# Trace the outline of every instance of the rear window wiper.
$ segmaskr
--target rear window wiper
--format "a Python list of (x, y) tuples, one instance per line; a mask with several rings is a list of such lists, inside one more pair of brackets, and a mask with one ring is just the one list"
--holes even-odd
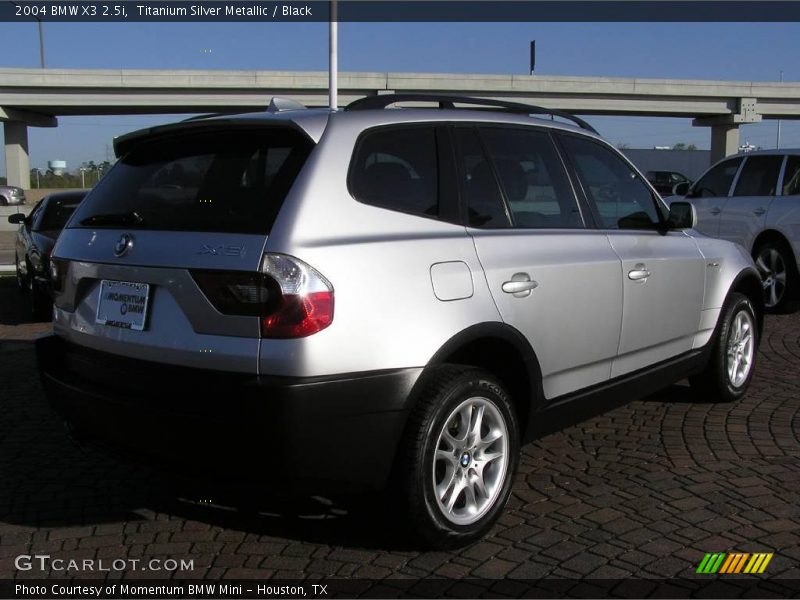
[(134, 211), (127, 213), (119, 213), (97, 214), (86, 218), (80, 221), (80, 225), (97, 225), (101, 226), (105, 225), (114, 226), (118, 225), (139, 226), (143, 224), (143, 218)]

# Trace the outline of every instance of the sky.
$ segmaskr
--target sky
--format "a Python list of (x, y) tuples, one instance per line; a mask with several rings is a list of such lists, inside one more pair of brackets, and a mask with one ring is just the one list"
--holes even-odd
[[(550, 75), (777, 81), (782, 70), (784, 81), (799, 81), (800, 23), (341, 23), (339, 27), (339, 66), (341, 71), (367, 71), (520, 74), (528, 73), (528, 48), (531, 38), (537, 43), (536, 75)], [(54, 68), (327, 70), (327, 23), (44, 23), (46, 65)], [(48, 160), (63, 159), (71, 170), (87, 160), (101, 161), (109, 157), (112, 137), (138, 128), (186, 117), (173, 115), (145, 116), (59, 117), (59, 128), (29, 128), (31, 166), (45, 168)], [(630, 117), (590, 117), (586, 118), (612, 143), (640, 149), (683, 142), (707, 149), (710, 143), (710, 129), (692, 126), (689, 119)], [(38, 33), (36, 23), (0, 23), (0, 35), (5, 49), (0, 55), (0, 67), (39, 67)], [(741, 127), (739, 140), (767, 148), (775, 146), (777, 121), (768, 121)], [(800, 147), (800, 122), (782, 121), (781, 147)], [(4, 174), (5, 162), (0, 145), (0, 173)]]

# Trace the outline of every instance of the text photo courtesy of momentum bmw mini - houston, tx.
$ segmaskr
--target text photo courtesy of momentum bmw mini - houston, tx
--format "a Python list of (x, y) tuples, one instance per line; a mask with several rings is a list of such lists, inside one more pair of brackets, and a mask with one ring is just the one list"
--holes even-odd
[(800, 1), (659, 0), (437, 1), (0, 1), (0, 122), (0, 598), (160, 598), (797, 597), (800, 593), (800, 82)]

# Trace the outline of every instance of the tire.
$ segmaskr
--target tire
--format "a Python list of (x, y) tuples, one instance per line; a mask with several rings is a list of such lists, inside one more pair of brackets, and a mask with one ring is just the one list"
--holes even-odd
[(51, 316), (52, 307), (49, 299), (46, 295), (42, 293), (36, 283), (32, 267), (28, 263), (28, 276), (27, 280), (28, 286), (29, 301), (31, 312), (31, 316), (35, 321), (48, 320)]
[(28, 290), (28, 286), (25, 277), (22, 273), (19, 267), (19, 260), (17, 255), (15, 253), (15, 274), (17, 287), (20, 294), (25, 294)]
[[(485, 535), (502, 512), (510, 494), (519, 456), (519, 429), (515, 412), (508, 395), (499, 382), (489, 373), (476, 368), (444, 366), (432, 376), (410, 417), (400, 457), (400, 486), (397, 491), (403, 496), (413, 533), (428, 546), (440, 549), (459, 547), (476, 541)], [(480, 431), (476, 438), (473, 430), (477, 424)]]
[(760, 245), (754, 253), (754, 260), (763, 280), (764, 298), (764, 306), (766, 311), (773, 313), (781, 313), (787, 310), (789, 302), (796, 296), (798, 289), (798, 277), (797, 268), (791, 252), (782, 243), (770, 241)]
[(704, 372), (690, 378), (690, 383), (704, 402), (730, 402), (741, 398), (745, 393), (752, 379), (757, 359), (758, 335), (757, 318), (751, 301), (745, 296), (739, 293), (732, 293), (723, 308), (719, 326), (709, 362)]

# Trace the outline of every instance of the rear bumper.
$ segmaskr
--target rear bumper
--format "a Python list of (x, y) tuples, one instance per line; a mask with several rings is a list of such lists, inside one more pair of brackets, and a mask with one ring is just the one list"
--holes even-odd
[(139, 461), (215, 479), (221, 477), (259, 485), (291, 481), (297, 488), (317, 490), (378, 490), (386, 483), (406, 419), (406, 401), (422, 369), (409, 369), (352, 374), (335, 378), (276, 378), (175, 367), (98, 352), (50, 336), (37, 341), (36, 347), (43, 387), (50, 402), (81, 440), (104, 446)]

